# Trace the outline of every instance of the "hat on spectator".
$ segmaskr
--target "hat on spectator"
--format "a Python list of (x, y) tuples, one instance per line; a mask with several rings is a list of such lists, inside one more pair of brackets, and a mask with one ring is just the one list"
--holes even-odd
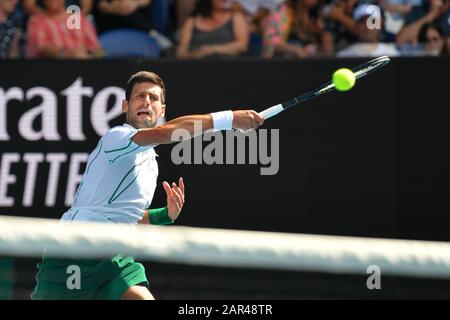
[(360, 19), (364, 17), (371, 16), (375, 19), (381, 19), (381, 11), (380, 7), (376, 5), (366, 4), (362, 4), (358, 6), (357, 6), (353, 13), (353, 18), (355, 21), (359, 21)]

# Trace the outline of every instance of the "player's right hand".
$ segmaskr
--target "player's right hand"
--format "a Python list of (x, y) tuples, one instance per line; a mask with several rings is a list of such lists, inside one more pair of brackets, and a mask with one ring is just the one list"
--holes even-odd
[(262, 125), (264, 121), (264, 119), (260, 114), (253, 110), (235, 110), (237, 111), (233, 111), (233, 128), (238, 129), (245, 131), (252, 129), (255, 129)]

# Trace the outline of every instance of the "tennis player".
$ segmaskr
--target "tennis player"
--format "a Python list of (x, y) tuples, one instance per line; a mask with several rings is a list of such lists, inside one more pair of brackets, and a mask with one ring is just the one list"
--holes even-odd
[[(163, 208), (149, 209), (157, 183), (158, 169), (154, 147), (160, 144), (174, 143), (171, 136), (177, 128), (187, 130), (193, 137), (211, 129), (215, 131), (235, 128), (243, 130), (255, 129), (263, 123), (261, 115), (252, 110), (226, 111), (202, 115), (189, 115), (174, 119), (160, 126), (156, 126), (158, 119), (164, 117), (166, 108), (165, 101), (165, 86), (163, 81), (156, 73), (141, 71), (131, 76), (126, 86), (126, 98), (121, 106), (126, 116), (126, 123), (112, 128), (101, 138), (97, 146), (89, 156), (85, 172), (75, 195), (73, 205), (62, 217), (61, 221), (94, 221), (108, 223), (126, 223), (130, 224), (145, 223), (164, 225), (173, 223), (181, 212), (185, 199), (185, 186), (182, 178), (176, 183), (163, 182), (163, 187), (167, 195), (167, 206)], [(119, 255), (102, 260), (58, 259), (44, 255), (38, 266), (37, 283), (32, 295), (32, 299), (153, 299), (143, 265), (134, 261), (132, 256)], [(78, 282), (74, 279), (76, 270), (80, 272)], [(199, 121), (202, 125), (199, 130)]]

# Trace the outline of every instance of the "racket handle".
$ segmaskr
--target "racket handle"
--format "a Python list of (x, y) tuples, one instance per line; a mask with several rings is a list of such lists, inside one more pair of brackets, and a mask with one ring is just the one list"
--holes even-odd
[(282, 111), (284, 110), (282, 104), (278, 104), (278, 105), (271, 107), (261, 112), (260, 113), (262, 117), (266, 120), (276, 115)]

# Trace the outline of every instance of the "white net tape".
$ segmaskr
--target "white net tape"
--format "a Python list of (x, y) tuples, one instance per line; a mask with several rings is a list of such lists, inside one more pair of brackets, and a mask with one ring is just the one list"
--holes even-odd
[(369, 266), (374, 265), (378, 266), (383, 274), (440, 278), (450, 278), (450, 243), (442, 242), (346, 237), (263, 232), (210, 229), (173, 226), (166, 227), (96, 223), (92, 222), (62, 223), (56, 220), (12, 217), (0, 217), (0, 255), (11, 256), (39, 257), (45, 249), (54, 256), (74, 258), (94, 258), (109, 257), (120, 253), (131, 255), (138, 259), (187, 264), (229, 267), (280, 269), (298, 271), (312, 271), (332, 273), (350, 273), (365, 274)]

